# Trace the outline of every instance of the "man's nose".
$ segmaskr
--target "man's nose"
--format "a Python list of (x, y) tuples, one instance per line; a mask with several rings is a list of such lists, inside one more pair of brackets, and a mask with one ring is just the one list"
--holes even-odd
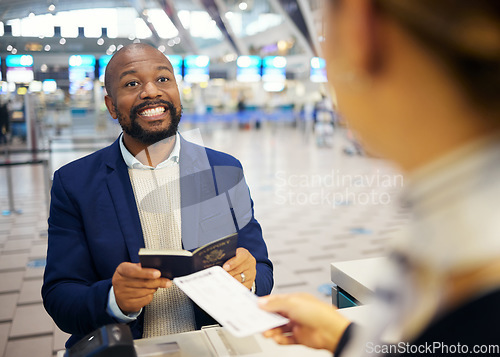
[(141, 99), (150, 98), (155, 98), (160, 96), (161, 92), (158, 88), (155, 83), (151, 82), (147, 82), (144, 86), (142, 91), (141, 94)]

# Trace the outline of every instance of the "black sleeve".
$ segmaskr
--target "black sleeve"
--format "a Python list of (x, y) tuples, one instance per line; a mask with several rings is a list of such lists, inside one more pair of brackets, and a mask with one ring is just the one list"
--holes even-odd
[(334, 352), (335, 357), (340, 357), (345, 347), (351, 339), (353, 334), (353, 330), (357, 329), (356, 328), (356, 324), (352, 323), (348, 325), (348, 326), (345, 330)]

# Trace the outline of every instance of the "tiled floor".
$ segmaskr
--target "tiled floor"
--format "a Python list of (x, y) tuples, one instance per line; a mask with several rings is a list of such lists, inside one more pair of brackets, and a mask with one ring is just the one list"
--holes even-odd
[[(275, 265), (275, 293), (307, 291), (326, 301), (331, 301), (328, 295), (330, 285), (329, 262), (384, 255), (388, 239), (407, 221), (407, 214), (398, 207), (398, 196), (404, 182), (395, 169), (382, 160), (344, 154), (343, 149), (349, 145), (342, 131), (337, 131), (331, 148), (318, 148), (313, 136), (305, 136), (302, 130), (282, 124), (265, 125), (259, 130), (241, 130), (237, 128), (224, 128), (222, 124), (213, 123), (200, 129), (206, 145), (232, 154), (241, 160), (255, 205), (255, 214), (262, 226), (271, 259)], [(11, 169), (14, 186), (15, 207), (23, 213), (0, 216), (0, 355), (7, 357), (49, 357), (64, 346), (67, 335), (58, 329), (43, 309), (40, 295), (47, 238), (47, 207), (42, 166), (16, 166)], [(50, 162), (52, 171), (64, 163), (104, 145), (107, 141), (94, 139), (90, 141), (62, 140), (54, 141)], [(5, 168), (0, 168), (0, 210), (9, 209)], [(22, 161), (26, 154), (16, 154), (10, 158)], [(187, 124), (182, 129), (191, 129)]]

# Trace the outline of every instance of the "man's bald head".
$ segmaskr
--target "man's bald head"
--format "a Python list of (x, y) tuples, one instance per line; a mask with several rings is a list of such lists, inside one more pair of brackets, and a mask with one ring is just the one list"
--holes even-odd
[(113, 55), (106, 68), (105, 73), (105, 86), (108, 96), (113, 97), (114, 85), (119, 78), (119, 70), (123, 64), (121, 60), (125, 57), (133, 57), (135, 53), (150, 52), (153, 56), (160, 55), (164, 57), (166, 62), (171, 68), (171, 64), (165, 55), (154, 47), (150, 45), (142, 43), (133, 43), (123, 47)]

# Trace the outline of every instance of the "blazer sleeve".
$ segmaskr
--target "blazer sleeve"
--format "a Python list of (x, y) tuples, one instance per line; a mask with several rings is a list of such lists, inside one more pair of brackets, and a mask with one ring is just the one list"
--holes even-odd
[(239, 237), (238, 242), (239, 246), (247, 249), (253, 256), (256, 260), (256, 267), (257, 273), (255, 282), (257, 295), (262, 296), (270, 294), (273, 286), (273, 266), (268, 257), (267, 247), (263, 238), (261, 226), (254, 216), (254, 205), (243, 172), (240, 162), (235, 159), (234, 167), (214, 167), (219, 193), (225, 192), (228, 196), (238, 232)]
[(253, 255), (256, 260), (256, 269), (257, 271), (255, 283), (256, 289), (255, 293), (259, 296), (264, 296), (270, 294), (272, 290), (274, 282), (273, 277), (273, 266), (268, 257), (268, 253), (266, 245), (263, 238), (261, 226), (253, 216), (253, 201), (251, 201), (252, 209), (252, 219), (244, 227), (239, 229), (239, 246), (245, 248)]
[(111, 316), (107, 314), (106, 309), (109, 290), (111, 286), (111, 278), (101, 279), (94, 265), (78, 205), (69, 195), (59, 171), (55, 171), (51, 195), (51, 204), (49, 222), (49, 234), (47, 260), (42, 291), (44, 307), (60, 329), (68, 333), (82, 336), (106, 324), (115, 322)]

